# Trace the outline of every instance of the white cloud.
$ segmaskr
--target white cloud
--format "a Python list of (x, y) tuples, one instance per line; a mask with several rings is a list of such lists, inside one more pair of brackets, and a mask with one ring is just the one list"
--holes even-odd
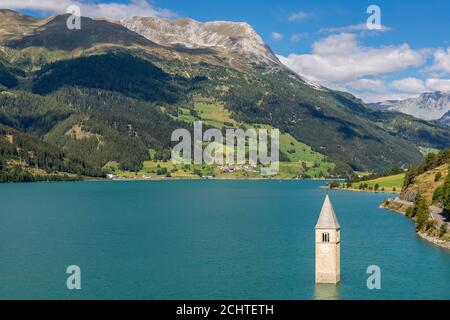
[(425, 83), (426, 83), (427, 88), (431, 91), (450, 91), (450, 79), (445, 79), (429, 78), (431, 79), (427, 79)]
[[(450, 79), (429, 78), (424, 81), (416, 78), (405, 78), (392, 81), (384, 90), (380, 87), (380, 91), (376, 88), (367, 86), (367, 89), (364, 85), (358, 86), (349, 85), (347, 88), (356, 89), (355, 94), (367, 102), (377, 102), (389, 100), (404, 100), (412, 97), (416, 97), (425, 92), (444, 91), (450, 91)], [(356, 81), (359, 83), (363, 79)], [(376, 79), (374, 83), (376, 83)]]
[(436, 50), (435, 54), (434, 55), (434, 61), (433, 65), (428, 69), (431, 71), (436, 71), (441, 72), (450, 73), (450, 47), (446, 49), (448, 50), (440, 49)]
[(414, 77), (396, 79), (391, 82), (387, 81), (396, 74), (410, 68), (419, 68), (425, 65), (434, 52), (429, 49), (413, 49), (407, 44), (383, 46), (365, 46), (360, 43), (356, 34), (348, 33), (331, 35), (315, 42), (309, 54), (291, 54), (287, 56), (279, 56), (280, 61), (306, 79), (312, 82), (337, 90), (349, 91), (368, 102), (403, 99), (413, 97), (427, 91), (442, 90), (450, 90), (450, 80), (440, 79), (435, 76), (425, 81)]
[(274, 41), (279, 41), (283, 39), (284, 38), (283, 34), (277, 32), (273, 32), (270, 34), (270, 38)]
[(411, 78), (406, 78), (393, 81), (392, 80), (391, 87), (401, 93), (408, 94), (415, 94), (422, 93), (426, 91), (426, 89), (423, 81), (419, 79), (410, 77)]
[(373, 76), (395, 72), (411, 67), (417, 67), (423, 65), (426, 61), (428, 55), (428, 51), (416, 50), (411, 49), (408, 44), (404, 44), (396, 46), (368, 47), (360, 45), (357, 41), (356, 35), (344, 33), (345, 34), (332, 35), (313, 44), (312, 54), (291, 54), (286, 57), (279, 56), (280, 60), (288, 67), (302, 76), (314, 82), (333, 87), (355, 81), (366, 76)]
[(367, 91), (365, 90), (374, 91), (379, 91), (385, 89), (385, 85), (383, 81), (378, 79), (359, 79), (348, 84), (348, 87), (358, 90), (362, 90)]
[(369, 29), (367, 25), (367, 23), (360, 23), (362, 24), (343, 26), (344, 27), (324, 28), (320, 29), (320, 32), (325, 33), (345, 33), (361, 31), (382, 32), (386, 32), (391, 31), (391, 28), (381, 25), (381, 28), (377, 29)]
[[(369, 86), (372, 84), (372, 80), (367, 80), (368, 87), (364, 86), (365, 82), (361, 82), (362, 79), (355, 82), (361, 86), (351, 84), (346, 87), (349, 89), (355, 89), (354, 94), (362, 99), (366, 102), (377, 102), (389, 100), (402, 100), (414, 97), (416, 97), (425, 92), (444, 91), (450, 92), (450, 79), (428, 78), (430, 79), (423, 80), (411, 77), (411, 78), (398, 79), (393, 81), (383, 89), (383, 87)], [(374, 86), (379, 81), (373, 80)]]
[(400, 92), (393, 88), (392, 83), (386, 85), (383, 80), (377, 79), (360, 79), (346, 85), (345, 90), (353, 92), (356, 96), (360, 98), (364, 101), (369, 103), (374, 102), (378, 102), (388, 100), (401, 100), (409, 98), (418, 94), (417, 92), (411, 93)]
[(302, 11), (298, 11), (300, 12), (292, 13), (288, 18), (288, 20), (291, 22), (300, 22), (305, 20), (309, 18), (311, 16), (307, 13)]
[(102, 2), (90, 3), (86, 1), (78, 0), (73, 1), (69, 0), (0, 0), (0, 8), (5, 8), (15, 10), (31, 10), (45, 13), (56, 14), (61, 14), (66, 13), (67, 9), (70, 5), (76, 5), (80, 7), (82, 16), (97, 18), (120, 19), (133, 16), (148, 16), (171, 17), (175, 15), (168, 10), (153, 7), (150, 3), (145, 0), (132, 0), (128, 3), (110, 2)]
[(300, 33), (298, 34), (293, 34), (290, 39), (293, 42), (299, 42), (306, 37), (306, 33)]

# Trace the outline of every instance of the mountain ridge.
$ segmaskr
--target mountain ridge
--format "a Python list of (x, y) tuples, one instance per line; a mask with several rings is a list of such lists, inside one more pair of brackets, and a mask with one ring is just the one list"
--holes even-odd
[(27, 15), (20, 14), (12, 10), (4, 9), (0, 9), (0, 38), (7, 38), (13, 36), (24, 35), (31, 31), (35, 28), (39, 27), (41, 24), (45, 23), (46, 19), (40, 19)]
[(254, 61), (255, 64), (267, 64), (275, 66), (281, 65), (281, 63), (269, 47), (264, 43), (262, 39), (248, 23), (240, 22), (218, 21), (206, 22), (202, 23), (189, 18), (168, 20), (154, 17), (133, 17), (119, 21), (122, 25), (156, 43), (172, 47), (181, 46), (188, 48), (218, 48), (230, 55), (235, 54), (242, 54), (246, 58)]
[(450, 126), (450, 111), (449, 111), (443, 115), (439, 120), (438, 122), (439, 122), (445, 125)]
[(416, 98), (411, 98), (403, 100), (391, 100), (375, 103), (368, 104), (369, 107), (376, 110), (384, 110), (395, 111), (411, 115), (428, 121), (441, 119), (446, 113), (450, 111), (450, 92), (437, 91), (435, 92), (427, 92), (422, 94)]
[(115, 44), (128, 46), (136, 44), (146, 46), (155, 46), (156, 44), (145, 38), (120, 25), (104, 20), (96, 20), (84, 17), (81, 18), (82, 29), (78, 30), (68, 30), (66, 24), (67, 19), (70, 15), (58, 15), (48, 19), (43, 23), (20, 38), (16, 38), (6, 41), (7, 46), (17, 49), (23, 49), (29, 47), (45, 47), (49, 49), (64, 50), (69, 51), (81, 48), (87, 49), (94, 43)]

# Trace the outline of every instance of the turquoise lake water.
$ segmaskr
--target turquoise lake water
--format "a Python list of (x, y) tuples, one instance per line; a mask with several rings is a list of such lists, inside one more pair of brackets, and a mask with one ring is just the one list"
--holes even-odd
[[(342, 228), (342, 282), (337, 286), (316, 286), (314, 282), (314, 228), (325, 194), (319, 187), (324, 182), (310, 181), (151, 181), (145, 182), (113, 182), (6, 184), (0, 186), (0, 299), (22, 298), (57, 299), (349, 299), (450, 299), (450, 252), (431, 245), (416, 236), (413, 223), (404, 217), (378, 208), (385, 195), (332, 191), (330, 195)], [(66, 287), (66, 267), (77, 264), (81, 269), (81, 290), (69, 291)], [(368, 291), (366, 268), (377, 264), (381, 269), (382, 290)]]

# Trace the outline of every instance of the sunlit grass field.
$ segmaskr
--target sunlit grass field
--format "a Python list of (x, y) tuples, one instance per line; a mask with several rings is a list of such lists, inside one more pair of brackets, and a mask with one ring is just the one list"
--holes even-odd
[(401, 174), (383, 177), (367, 181), (353, 183), (351, 188), (358, 189), (361, 184), (367, 184), (368, 188), (376, 189), (375, 188), (375, 187), (378, 183), (378, 190), (382, 190), (384, 187), (384, 191), (400, 191), (402, 188), (405, 175), (405, 173), (401, 173)]
[[(299, 141), (289, 134), (285, 133), (280, 133), (280, 152), (286, 155), (288, 161), (280, 161), (279, 173), (275, 178), (289, 179), (301, 177), (306, 177), (315, 178), (327, 176), (335, 166), (334, 162), (329, 161), (326, 156), (314, 151), (311, 147)], [(238, 123), (232, 116), (231, 112), (221, 104), (211, 99), (199, 97), (194, 97), (194, 109), (184, 108), (178, 108), (178, 115), (172, 117), (183, 122), (192, 123), (200, 119), (205, 125), (219, 129), (227, 128), (256, 129), (273, 129), (271, 126), (259, 124)], [(171, 161), (167, 162), (155, 161), (146, 161), (142, 170), (136, 173), (125, 172), (120, 170), (117, 165), (107, 166), (117, 175), (126, 177), (145, 176), (154, 176), (158, 170), (164, 168), (170, 173), (170, 177), (177, 178), (187, 178), (203, 176), (210, 176), (228, 178), (256, 178), (261, 177), (259, 173), (238, 171), (232, 172), (223, 172), (216, 166), (195, 165), (185, 166), (174, 166)], [(223, 145), (223, 155), (237, 150), (229, 150)], [(249, 148), (246, 148), (247, 153)]]

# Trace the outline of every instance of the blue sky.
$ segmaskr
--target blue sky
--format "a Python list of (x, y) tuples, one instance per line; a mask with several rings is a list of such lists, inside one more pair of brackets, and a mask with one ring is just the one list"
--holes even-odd
[[(435, 1), (376, 1), (352, 0), (335, 1), (321, 0), (317, 1), (285, 0), (270, 1), (240, 0), (217, 1), (203, 0), (186, 1), (182, 0), (159, 0), (157, 4), (183, 16), (190, 17), (200, 21), (221, 20), (244, 21), (250, 23), (264, 39), (277, 53), (288, 54), (294, 51), (309, 51), (312, 42), (321, 36), (318, 31), (325, 28), (334, 28), (365, 23), (369, 15), (365, 11), (370, 4), (378, 4), (382, 11), (382, 24), (392, 28), (393, 32), (385, 33), (381, 36), (367, 37), (364, 42), (370, 45), (409, 43), (412, 47), (442, 46), (449, 45), (450, 23), (450, 2), (445, 0)], [(296, 12), (306, 12), (306, 17), (297, 21), (289, 21), (289, 17)], [(285, 37), (283, 41), (273, 41), (269, 38), (272, 31), (282, 33)], [(295, 43), (288, 41), (292, 35), (309, 33), (302, 41)]]
[[(156, 0), (148, 3), (144, 0), (78, 0), (87, 15), (96, 16), (104, 15), (116, 18), (121, 15), (153, 15), (170, 18), (189, 17), (202, 22), (214, 20), (241, 21), (250, 23), (286, 65), (308, 79), (326, 86), (351, 92), (368, 101), (411, 97), (426, 91), (450, 90), (450, 1), (439, 0), (419, 1), (383, 1), (345, 0), (340, 1), (322, 0), (315, 1), (291, 0), (264, 1), (250, 0), (191, 0)], [(7, 7), (35, 15), (44, 16), (61, 12), (70, 0), (0, 0), (0, 7)], [(364, 27), (369, 15), (365, 12), (370, 4), (377, 4), (381, 10), (382, 31), (371, 31)]]

